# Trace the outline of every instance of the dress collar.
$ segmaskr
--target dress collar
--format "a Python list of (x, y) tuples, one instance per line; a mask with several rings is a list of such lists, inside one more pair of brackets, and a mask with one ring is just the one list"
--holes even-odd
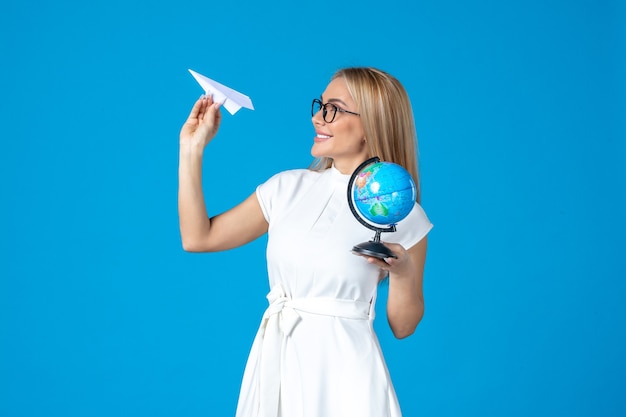
[(329, 173), (334, 180), (340, 182), (344, 184), (347, 184), (351, 176), (350, 174), (344, 174), (339, 171), (333, 164), (328, 170)]

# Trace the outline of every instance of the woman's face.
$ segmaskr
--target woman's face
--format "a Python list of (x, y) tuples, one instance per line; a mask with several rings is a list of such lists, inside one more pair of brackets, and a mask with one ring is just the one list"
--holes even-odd
[[(358, 165), (368, 158), (368, 149), (366, 145), (364, 131), (360, 116), (348, 113), (337, 111), (334, 120), (330, 123), (325, 122), (321, 110), (312, 116), (312, 120), (316, 133), (311, 151), (312, 156), (333, 158), (335, 167), (344, 174), (351, 174)], [(344, 78), (338, 78), (331, 81), (322, 95), (321, 99), (323, 103), (331, 103), (339, 108), (353, 112), (358, 114), (358, 108), (349, 93)]]

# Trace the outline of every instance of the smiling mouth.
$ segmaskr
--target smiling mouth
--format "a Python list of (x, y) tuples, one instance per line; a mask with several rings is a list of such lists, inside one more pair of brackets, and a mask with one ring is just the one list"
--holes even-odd
[(317, 133), (315, 138), (318, 139), (323, 140), (330, 139), (332, 136), (322, 134), (318, 133)]

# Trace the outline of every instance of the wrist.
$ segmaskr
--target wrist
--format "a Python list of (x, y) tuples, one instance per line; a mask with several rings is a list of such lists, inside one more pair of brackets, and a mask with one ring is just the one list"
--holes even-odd
[(180, 156), (192, 156), (196, 155), (201, 157), (204, 152), (204, 147), (200, 144), (189, 141), (180, 141)]
[(389, 276), (389, 281), (393, 281), (399, 285), (409, 287), (413, 287), (415, 283), (415, 278), (413, 274), (407, 273), (401, 273), (390, 271)]

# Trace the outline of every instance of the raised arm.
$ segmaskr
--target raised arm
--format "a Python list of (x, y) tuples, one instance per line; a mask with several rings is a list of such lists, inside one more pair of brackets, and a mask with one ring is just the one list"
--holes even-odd
[(221, 120), (220, 103), (214, 103), (210, 97), (201, 97), (194, 105), (188, 118), (182, 128), (180, 134), (179, 175), (179, 187), (178, 202), (180, 229), (183, 247), (188, 252), (208, 252), (224, 250), (240, 246), (253, 240), (267, 232), (268, 227), (257, 198), (254, 194), (232, 209), (210, 219), (207, 213), (202, 186), (202, 161), (205, 148), (218, 131)]

